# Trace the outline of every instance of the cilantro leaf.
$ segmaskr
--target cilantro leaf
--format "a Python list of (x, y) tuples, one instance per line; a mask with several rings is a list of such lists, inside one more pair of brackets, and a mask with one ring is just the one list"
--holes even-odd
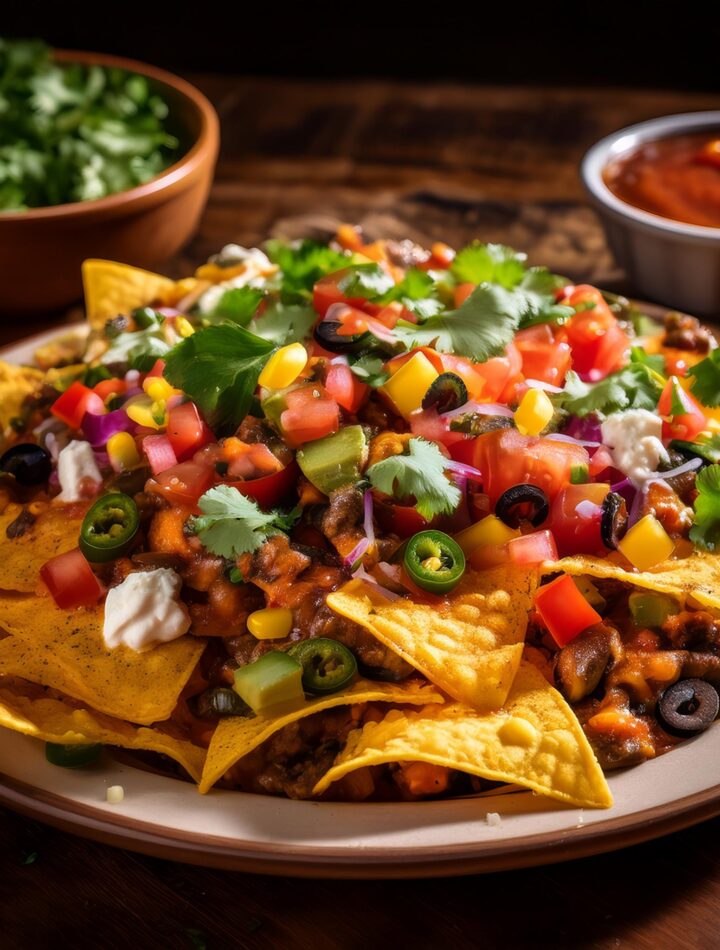
[(581, 418), (594, 412), (604, 416), (629, 408), (655, 410), (662, 390), (661, 386), (647, 366), (640, 363), (632, 363), (595, 384), (585, 383), (573, 370), (567, 373), (564, 391), (554, 397), (554, 404)]
[(318, 317), (311, 306), (294, 304), (286, 305), (277, 302), (269, 304), (265, 311), (248, 325), (248, 329), (256, 335), (280, 346), (295, 342), (302, 342), (310, 337), (312, 328)]
[(246, 286), (227, 289), (211, 309), (202, 313), (203, 322), (208, 324), (217, 323), (227, 320), (242, 326), (247, 326), (253, 317), (263, 296), (263, 290)]
[(364, 354), (355, 359), (351, 355), (349, 358), (349, 363), (351, 371), (366, 384), (374, 388), (381, 386), (388, 380), (389, 374), (384, 368), (385, 361), (381, 357), (370, 354)]
[(720, 542), (720, 464), (712, 464), (701, 470), (697, 475), (695, 484), (698, 494), (694, 502), (695, 524), (691, 527), (689, 535), (691, 540), (696, 544), (710, 551), (714, 551)]
[(458, 281), (479, 284), (486, 282), (496, 283), (508, 289), (514, 288), (522, 279), (525, 272), (525, 263), (527, 255), (500, 244), (484, 244), (474, 242), (459, 251), (452, 263), (451, 271)]
[(666, 374), (666, 361), (664, 355), (660, 354), (648, 354), (641, 346), (631, 346), (630, 359), (631, 363), (643, 364), (647, 366), (652, 370), (662, 375)]
[(372, 299), (381, 296), (391, 290), (395, 285), (391, 276), (377, 263), (353, 264), (338, 281), (338, 288), (347, 299), (357, 298)]
[(314, 285), (321, 277), (348, 266), (350, 259), (347, 255), (328, 246), (309, 240), (291, 244), (277, 239), (271, 239), (265, 243), (265, 250), (271, 261), (280, 267), (280, 290), (282, 302), (287, 304), (308, 302), (311, 298)]
[(436, 515), (450, 513), (458, 507), (461, 499), (461, 491), (445, 475), (447, 461), (436, 445), (420, 438), (413, 438), (408, 441), (408, 454), (391, 456), (369, 467), (366, 474), (373, 487), (386, 494), (401, 499), (414, 495), (418, 513), (429, 520)]
[(199, 330), (175, 346), (167, 355), (164, 376), (173, 386), (184, 391), (201, 409), (213, 429), (220, 434), (234, 431), (246, 416), (261, 371), (275, 347), (273, 343), (255, 335), (246, 329), (231, 323), (226, 323)]
[(100, 356), (100, 362), (104, 365), (119, 363), (127, 364), (131, 368), (145, 372), (151, 369), (157, 359), (166, 356), (171, 348), (162, 335), (162, 323), (155, 323), (144, 329), (130, 332), (123, 332), (116, 336), (107, 351)]
[(293, 513), (284, 516), (278, 511), (263, 512), (253, 500), (241, 494), (236, 488), (226, 485), (220, 485), (210, 489), (202, 495), (198, 502), (202, 515), (189, 519), (188, 525), (207, 549), (218, 556), (233, 559), (244, 553), (250, 553), (256, 550), (272, 535), (289, 530), (296, 519)]
[(693, 382), (691, 388), (692, 395), (696, 397), (703, 405), (712, 408), (720, 406), (720, 349), (715, 349), (704, 359), (688, 369), (687, 375), (693, 377)]
[(431, 275), (426, 271), (413, 268), (408, 270), (402, 281), (395, 285), (375, 302), (384, 305), (397, 301), (417, 316), (422, 321), (438, 313), (444, 309), (442, 303), (437, 299), (437, 286)]

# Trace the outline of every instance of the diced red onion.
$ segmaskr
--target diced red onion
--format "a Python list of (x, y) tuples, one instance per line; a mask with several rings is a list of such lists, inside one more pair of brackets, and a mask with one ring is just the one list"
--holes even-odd
[(478, 469), (466, 464), (451, 460), (444, 460), (444, 467), (452, 472), (474, 481), (482, 482), (483, 478), (482, 474)]
[(183, 315), (180, 311), (174, 308), (170, 307), (158, 307), (154, 308), (156, 312), (161, 314), (165, 318), (181, 316)]
[(551, 433), (544, 437), (553, 441), (569, 443), (591, 448), (597, 448), (602, 444), (599, 442), (577, 438), (563, 433)]
[[(100, 470), (111, 468), (111, 465), (108, 453), (103, 449), (94, 448), (93, 453), (97, 465)], [(98, 492), (100, 487), (100, 483), (98, 483)]]
[(476, 413), (484, 415), (496, 415), (508, 417), (513, 417), (513, 412), (507, 406), (497, 403), (479, 403), (475, 401), (469, 401), (462, 406), (448, 412), (441, 414), (440, 418), (445, 419), (452, 419), (458, 416), (470, 413)]
[(602, 507), (596, 504), (587, 499), (583, 500), (584, 501), (579, 502), (575, 509), (576, 513), (582, 517), (589, 520), (598, 519), (602, 516)]
[(57, 462), (60, 450), (59, 442), (57, 436), (53, 431), (48, 431), (44, 440), (46, 448), (50, 455), (53, 462)]
[(552, 393), (559, 393), (564, 390), (561, 388), (537, 379), (526, 378), (524, 381), (525, 385), (532, 389), (538, 389)]
[(628, 514), (628, 521), (627, 526), (628, 530), (636, 524), (640, 517), (644, 503), (647, 488), (643, 487), (637, 490), (629, 511)]
[(142, 446), (154, 475), (156, 475), (176, 465), (177, 459), (171, 443), (169, 439), (166, 435), (154, 435), (152, 436), (147, 436), (143, 439)]
[(374, 546), (375, 542), (374, 524), (373, 515), (374, 514), (372, 493), (369, 488), (364, 492), (363, 501), (364, 520), (363, 525), (365, 534), (370, 546)]
[(373, 576), (367, 573), (361, 564), (356, 571), (354, 571), (352, 575), (354, 579), (360, 579), (371, 585), (383, 596), (387, 599), (392, 602), (399, 600), (401, 596), (385, 588), (377, 582)]
[(85, 413), (82, 420), (81, 427), (89, 443), (94, 447), (104, 446), (111, 437), (120, 432), (130, 432), (136, 430), (136, 425), (122, 408), (103, 414)]
[(354, 566), (363, 556), (370, 546), (370, 542), (367, 537), (363, 537), (357, 544), (349, 554), (343, 558), (343, 565), (350, 568)]
[(140, 379), (140, 372), (135, 369), (131, 369), (126, 372), (125, 377), (125, 381), (128, 387), (136, 386), (139, 385)]
[(612, 485), (611, 486), (611, 491), (623, 497), (629, 509), (634, 501), (637, 492), (636, 488), (628, 478), (624, 478), (624, 479)]
[(602, 436), (600, 424), (587, 417), (583, 419), (574, 415), (564, 427), (564, 433), (579, 439), (587, 439), (593, 441), (602, 442)]

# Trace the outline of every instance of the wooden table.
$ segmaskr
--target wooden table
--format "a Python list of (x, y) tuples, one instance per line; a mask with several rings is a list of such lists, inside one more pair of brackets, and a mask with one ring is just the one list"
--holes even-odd
[[(657, 115), (717, 106), (715, 97), (649, 91), (482, 88), (455, 85), (274, 81), (203, 77), (197, 80), (218, 105), (225, 141), (215, 186), (199, 233), (169, 271), (180, 275), (229, 240), (251, 246), (272, 232), (292, 236), (312, 226), (323, 229), (340, 220), (361, 222), (371, 234), (441, 239), (456, 245), (476, 236), (526, 249), (531, 258), (570, 276), (629, 291), (611, 260), (595, 216), (585, 205), (576, 170), (585, 147), (614, 128)], [(470, 947), (716, 948), (720, 943), (720, 819), (632, 850), (551, 867), (492, 876), (419, 882), (306, 882), (203, 870), (109, 849), (0, 811), (0, 944), (4, 948), (194, 948), (364, 948), (368, 946)], [(51, 323), (46, 319), (0, 328), (0, 342), (8, 342)]]

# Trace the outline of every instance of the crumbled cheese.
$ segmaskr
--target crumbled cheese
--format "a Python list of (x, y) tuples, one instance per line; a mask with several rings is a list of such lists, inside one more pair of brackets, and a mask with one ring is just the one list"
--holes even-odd
[(496, 812), (488, 812), (486, 815), (486, 822), (489, 826), (494, 827), (500, 827), (502, 820), (500, 814)]
[(660, 463), (669, 461), (669, 456), (661, 441), (662, 431), (662, 419), (651, 411), (640, 409), (632, 409), (610, 415), (601, 425), (603, 443), (609, 447), (615, 467), (626, 475), (638, 487), (656, 472)]
[(216, 254), (210, 257), (209, 261), (220, 266), (229, 266), (245, 262), (252, 261), (258, 265), (267, 268), (272, 266), (270, 261), (266, 254), (258, 248), (248, 248), (232, 243), (226, 245)]
[(182, 583), (180, 578), (172, 569), (159, 568), (151, 571), (130, 573), (120, 585), (110, 589), (106, 598), (103, 634), (105, 644), (110, 650), (122, 645), (139, 652), (145, 652), (160, 643), (171, 641), (185, 634), (189, 628), (190, 622), (186, 608), (178, 599)]
[(120, 804), (124, 799), (124, 787), (120, 785), (108, 786), (106, 792), (106, 799), (109, 804)]
[(62, 490), (57, 497), (58, 501), (71, 502), (78, 501), (89, 496), (87, 490), (83, 491), (84, 479), (100, 485), (102, 481), (102, 477), (97, 465), (92, 448), (88, 442), (73, 440), (64, 448), (59, 453), (57, 464), (57, 475)]

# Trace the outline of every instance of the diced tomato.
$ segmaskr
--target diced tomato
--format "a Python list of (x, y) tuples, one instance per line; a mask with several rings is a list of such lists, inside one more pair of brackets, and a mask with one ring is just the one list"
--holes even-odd
[(168, 414), (167, 434), (178, 461), (184, 461), (189, 458), (200, 448), (214, 439), (213, 433), (207, 425), (193, 402), (186, 402), (171, 408)]
[[(368, 301), (364, 298), (346, 298), (339, 286), (350, 270), (350, 268), (345, 268), (325, 276), (314, 285), (313, 294), (313, 308), (320, 316), (324, 318), (330, 305), (343, 302), (359, 309), (365, 309), (368, 305)], [(371, 312), (381, 309), (375, 305)]]
[(79, 547), (49, 560), (40, 569), (41, 577), (58, 607), (68, 609), (96, 604), (104, 590)]
[(430, 523), (418, 513), (414, 507), (382, 503), (375, 503), (374, 510), (378, 523), (384, 532), (395, 534), (403, 540), (427, 528)]
[(476, 445), (476, 439), (468, 437), (464, 435), (462, 439), (452, 444), (448, 450), (452, 459), (461, 463), (473, 466), (475, 465)]
[(441, 242), (435, 242), (431, 248), (431, 257), (425, 266), (435, 269), (446, 269), (450, 267), (455, 257), (455, 251), (449, 246)]
[(457, 442), (465, 440), (465, 434), (450, 430), (450, 421), (441, 417), (434, 407), (427, 410), (418, 410), (410, 414), (409, 422), (412, 433), (429, 441), (439, 443), (448, 447)]
[(162, 358), (158, 358), (150, 370), (146, 375), (146, 377), (162, 377), (164, 374), (165, 366), (165, 362)]
[(521, 371), (522, 367), (522, 361), (520, 353), (514, 343), (509, 343), (506, 348), (505, 355), (491, 358), (483, 363), (473, 364), (473, 370), (484, 382), (482, 397), (484, 401), (493, 402), (503, 401), (502, 397), (505, 390), (522, 379)]
[(478, 437), (475, 441), (475, 452), (472, 464), (482, 472), (484, 480), (484, 490), (494, 506), (501, 494), (514, 485), (528, 483), (541, 487), (551, 502), (561, 489), (569, 483), (573, 466), (588, 465), (589, 459), (587, 451), (581, 445), (522, 435), (514, 429), (499, 429)]
[(355, 375), (346, 363), (330, 363), (326, 370), (324, 384), (326, 390), (342, 408), (353, 414), (357, 412), (369, 394), (370, 388)]
[[(608, 483), (588, 483), (575, 485), (570, 484), (561, 490), (552, 503), (548, 525), (552, 531), (561, 557), (577, 554), (601, 554), (604, 550), (600, 529), (601, 513), (600, 509), (610, 488)], [(583, 506), (582, 501), (591, 503)], [(577, 505), (581, 505), (579, 513)]]
[(235, 481), (226, 483), (237, 489), (240, 493), (256, 501), (261, 508), (273, 508), (289, 496), (297, 485), (299, 470), (294, 459), (290, 464), (278, 472), (258, 478), (242, 481)]
[(467, 282), (458, 285), (454, 291), (454, 303), (456, 308), (461, 306), (473, 292), (477, 285), (473, 283)]
[(580, 375), (594, 381), (602, 379), (625, 363), (630, 344), (627, 334), (623, 331), (599, 290), (589, 285), (581, 285), (574, 288), (561, 302), (578, 310), (565, 327), (572, 354), (573, 367)]
[(127, 389), (127, 384), (124, 379), (116, 378), (102, 380), (93, 387), (93, 392), (99, 396), (104, 403), (111, 395), (121, 395), (125, 393)]
[(317, 384), (312, 384), (289, 392), (286, 397), (287, 409), (281, 413), (280, 424), (286, 443), (295, 449), (306, 442), (316, 440), (337, 431), (339, 427), (339, 409), (338, 404), (323, 387)]
[[(692, 441), (698, 433), (707, 428), (707, 419), (701, 407), (691, 394), (684, 390), (676, 377), (671, 377), (667, 382), (663, 390), (658, 403), (658, 414), (664, 417), (662, 435), (665, 440), (678, 439)], [(678, 403), (684, 411), (673, 414), (673, 410), (678, 408)]]
[(516, 335), (514, 342), (522, 357), (522, 374), (528, 379), (534, 379), (556, 386), (562, 386), (565, 376), (571, 365), (571, 350), (569, 344), (561, 339), (556, 339), (551, 328), (547, 323), (519, 331)]
[(558, 554), (553, 535), (551, 531), (546, 529), (512, 539), (506, 543), (510, 562), (522, 566), (529, 566), (542, 563), (547, 560), (553, 561), (557, 559)]
[(565, 574), (548, 584), (540, 587), (535, 596), (535, 608), (558, 646), (562, 648), (589, 627), (601, 622), (601, 617), (588, 602), (574, 582), (571, 576)]
[(346, 303), (337, 303), (327, 310), (327, 319), (331, 321), (337, 321), (340, 325), (337, 331), (339, 336), (354, 336), (369, 332), (379, 339), (392, 343), (396, 342), (396, 338), (388, 324), (398, 322), (399, 313), (393, 321), (388, 319), (389, 308), (382, 308), (383, 319), (373, 315), (363, 310)]
[(211, 486), (213, 482), (214, 471), (212, 467), (191, 461), (184, 461), (162, 472), (146, 483), (146, 491), (158, 494), (165, 498), (173, 505), (192, 508), (196, 506), (198, 500)]
[(105, 412), (105, 408), (103, 400), (98, 394), (88, 387), (76, 380), (68, 388), (65, 392), (61, 394), (51, 407), (51, 413), (75, 430), (80, 427), (82, 419), (86, 412), (101, 414)]

